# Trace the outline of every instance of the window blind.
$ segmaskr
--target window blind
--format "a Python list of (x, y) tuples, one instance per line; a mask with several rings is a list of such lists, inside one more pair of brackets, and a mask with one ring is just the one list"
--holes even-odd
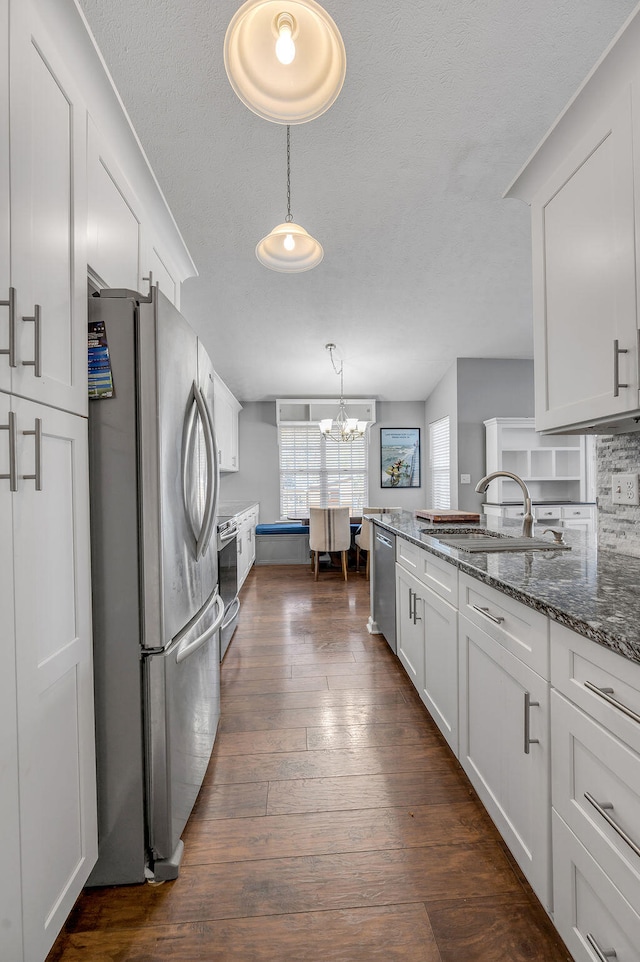
[(450, 429), (449, 416), (429, 424), (429, 452), (432, 501), (432, 507), (442, 509), (450, 509)]
[(280, 424), (278, 430), (280, 477), (280, 517), (304, 517), (311, 506), (348, 506), (356, 513), (365, 506), (368, 487), (368, 446), (366, 437), (349, 442), (335, 442), (322, 436), (316, 423), (304, 424)]

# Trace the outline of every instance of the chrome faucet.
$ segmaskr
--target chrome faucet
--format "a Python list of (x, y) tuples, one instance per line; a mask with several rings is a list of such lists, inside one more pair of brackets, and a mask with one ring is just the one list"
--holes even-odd
[(532, 513), (531, 496), (528, 488), (524, 481), (516, 474), (506, 471), (496, 471), (481, 479), (476, 486), (475, 491), (478, 493), (484, 493), (490, 482), (499, 477), (506, 477), (518, 483), (522, 490), (523, 494), (523, 500), (524, 514), (522, 528), (522, 537), (533, 537), (533, 527), (534, 519)]

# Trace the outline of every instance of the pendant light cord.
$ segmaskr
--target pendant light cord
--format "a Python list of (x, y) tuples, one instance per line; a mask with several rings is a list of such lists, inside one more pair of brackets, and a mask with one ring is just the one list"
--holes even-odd
[(287, 214), (285, 220), (288, 223), (292, 222), (293, 218), (291, 212), (291, 199), (290, 176), (290, 126), (287, 124)]

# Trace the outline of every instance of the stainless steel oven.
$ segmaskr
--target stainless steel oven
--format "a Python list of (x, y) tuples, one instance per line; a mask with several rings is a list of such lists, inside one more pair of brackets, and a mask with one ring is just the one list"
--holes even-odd
[(240, 607), (238, 595), (237, 560), (237, 525), (235, 517), (218, 519), (217, 535), (219, 593), (224, 605), (224, 616), (221, 630), (220, 647), (220, 656), (222, 660), (231, 640), (237, 624)]

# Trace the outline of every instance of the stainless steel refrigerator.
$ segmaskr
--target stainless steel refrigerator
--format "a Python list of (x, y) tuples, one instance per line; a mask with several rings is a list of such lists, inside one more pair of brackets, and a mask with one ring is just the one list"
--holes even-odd
[(89, 418), (93, 609), (99, 828), (99, 858), (88, 884), (99, 885), (140, 882), (152, 875), (157, 879), (176, 878), (182, 853), (181, 836), (205, 774), (216, 734), (220, 704), (220, 631), (224, 609), (218, 590), (216, 515), (219, 485), (218, 462), (212, 413), (213, 383), (211, 362), (192, 328), (156, 287), (147, 298), (129, 290), (104, 290), (89, 298), (90, 331), (100, 330), (103, 382), (111, 377), (114, 389), (91, 401)]

